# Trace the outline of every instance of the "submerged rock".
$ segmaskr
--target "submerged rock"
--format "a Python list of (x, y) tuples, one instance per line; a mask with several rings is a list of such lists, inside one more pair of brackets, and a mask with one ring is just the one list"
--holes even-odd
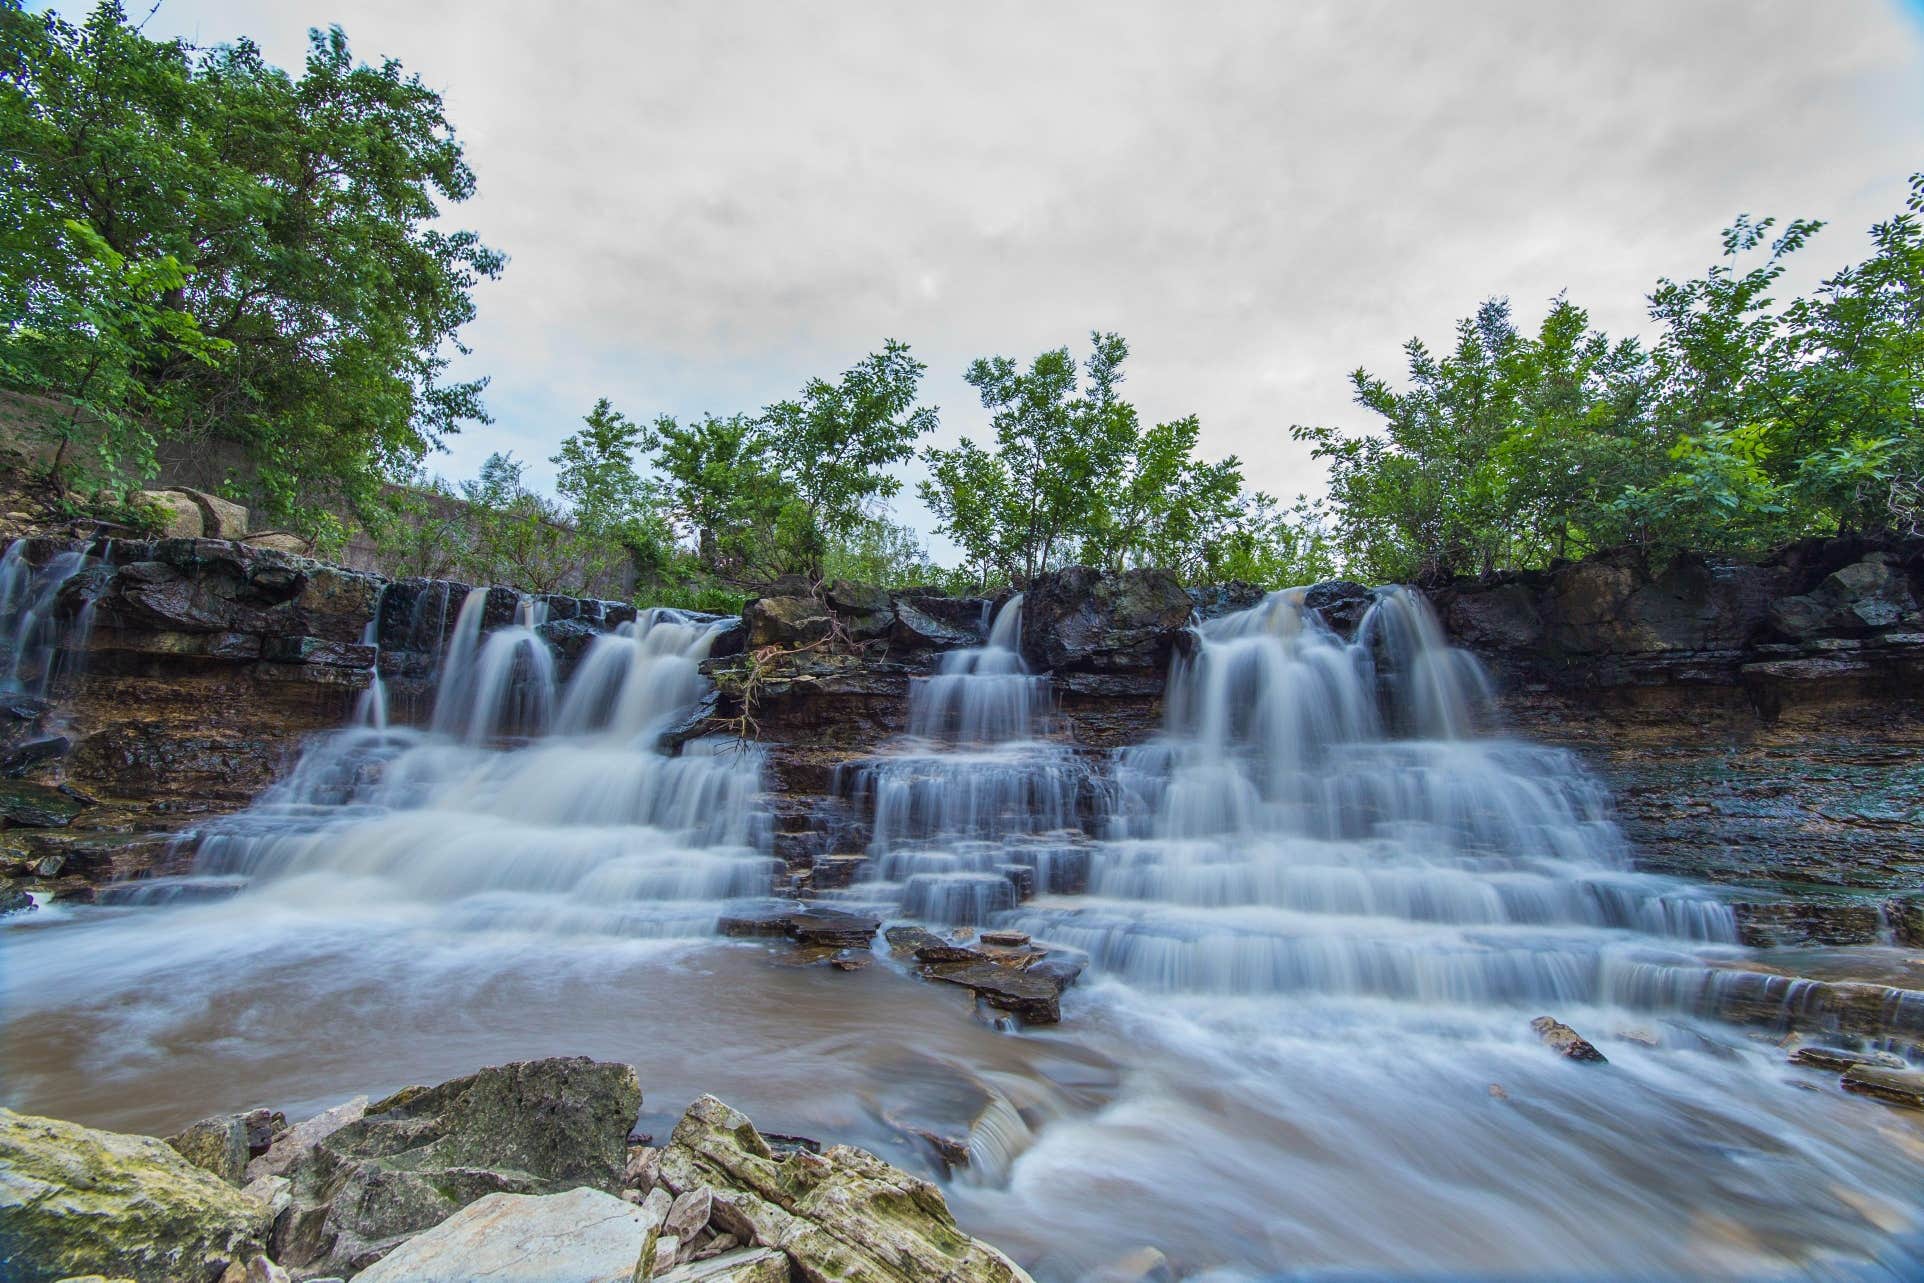
[(292, 1170), (293, 1204), (275, 1225), (276, 1258), (291, 1266), (353, 1271), (481, 1197), (496, 1193), (551, 1194), (582, 1186), (612, 1194), (620, 1191), (627, 1160), (626, 1136), (641, 1106), (641, 1091), (632, 1067), (582, 1058), (560, 1058), (495, 1066), (435, 1087), (410, 1087), (368, 1107), (366, 1116), (339, 1128), (298, 1159)]
[(12, 1283), (44, 1283), (88, 1272), (147, 1281), (211, 1279), (260, 1252), (268, 1234), (269, 1207), (191, 1163), (162, 1140), (97, 1130), (58, 1120), (22, 1115), (0, 1108), (0, 1276)]
[(1030, 1283), (1028, 1275), (997, 1250), (961, 1232), (937, 1187), (892, 1166), (865, 1151), (838, 1144), (816, 1155), (803, 1150), (778, 1157), (745, 1116), (707, 1095), (690, 1107), (662, 1155), (663, 1183), (680, 1193), (708, 1190), (713, 1226), (746, 1242), (785, 1253), (799, 1278), (815, 1283)]
[(1588, 1063), (1607, 1063), (1607, 1058), (1592, 1044), (1570, 1027), (1548, 1016), (1542, 1016), (1531, 1021), (1531, 1027), (1543, 1043), (1565, 1057), (1576, 1061)]
[(1811, 1046), (1796, 1049), (1789, 1056), (1790, 1063), (1833, 1072), (1843, 1073), (1859, 1065), (1899, 1069), (1908, 1067), (1901, 1058), (1885, 1053), (1861, 1053), (1826, 1047)]
[(649, 1237), (661, 1224), (647, 1209), (593, 1189), (580, 1188), (544, 1197), (499, 1193), (478, 1199), (436, 1226), (411, 1238), (355, 1277), (365, 1283), (467, 1283), (484, 1278), (492, 1283), (630, 1283)]

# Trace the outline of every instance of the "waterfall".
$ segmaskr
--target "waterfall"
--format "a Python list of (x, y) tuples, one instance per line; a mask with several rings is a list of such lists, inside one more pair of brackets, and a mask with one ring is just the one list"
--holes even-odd
[(248, 811), (210, 826), (196, 855), (196, 874), (213, 880), (250, 882), (261, 896), (289, 895), (338, 902), (375, 898), (430, 907), (443, 923), (465, 929), (501, 925), (646, 936), (708, 935), (729, 903), (768, 895), (779, 867), (759, 795), (762, 759), (753, 749), (695, 741), (674, 757), (656, 748), (659, 730), (689, 709), (705, 688), (697, 667), (713, 643), (718, 623), (659, 609), (594, 640), (566, 686), (556, 684), (553, 655), (537, 631), (539, 602), (524, 607), (516, 624), (481, 635), (487, 593), (475, 590), (464, 602), (450, 638), (430, 729), (385, 727), (372, 714), (310, 746), (291, 773)]
[(28, 560), (29, 540), (16, 538), (0, 556), (0, 691), (47, 698), (58, 679), (77, 670), (91, 630), (94, 603), (90, 598), (76, 606), (62, 591), (89, 568), (93, 560), (85, 550), (69, 549), (58, 552), (42, 566)]
[(1084, 845), (1078, 814), (1090, 782), (1085, 764), (1055, 736), (1046, 677), (1030, 673), (1019, 652), (1022, 597), (1017, 593), (995, 614), (984, 646), (950, 652), (935, 675), (911, 682), (908, 736), (853, 771), (841, 787), (872, 820), (865, 876), (844, 897), (887, 912), (945, 923), (974, 924), (1014, 907), (1027, 888), (1074, 889)]
[(1194, 649), (1171, 669), (1163, 734), (1114, 758), (1084, 896), (1041, 901), (1019, 916), (1022, 928), (1088, 953), (1101, 970), (1150, 989), (1238, 994), (1298, 993), (1466, 1003), (1603, 1001), (1676, 1006), (1705, 973), (1691, 946), (1735, 941), (1734, 919), (1723, 905), (1685, 886), (1632, 872), (1602, 789), (1568, 752), (1474, 734), (1489, 714), (1490, 688), (1475, 660), (1446, 643), (1421, 596), (1396, 588), (1381, 590), (1350, 643), (1342, 640), (1294, 589), (1196, 629)]
[(353, 720), (354, 726), (384, 732), (388, 726), (389, 712), (386, 686), (381, 672), (380, 659), (380, 623), (389, 585), (383, 583), (378, 591), (373, 611), (363, 631), (362, 644), (373, 648), (374, 658), (369, 670), (369, 683), (357, 700)]

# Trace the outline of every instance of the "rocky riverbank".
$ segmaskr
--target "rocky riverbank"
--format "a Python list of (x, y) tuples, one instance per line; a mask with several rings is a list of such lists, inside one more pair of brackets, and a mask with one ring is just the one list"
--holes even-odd
[(661, 1146), (631, 1133), (643, 1099), (635, 1071), (627, 1065), (564, 1058), (497, 1066), (433, 1087), (409, 1087), (372, 1104), (363, 1096), (291, 1127), (267, 1110), (209, 1119), (164, 1142), (0, 1111), (0, 1272), (18, 1283), (43, 1283), (83, 1274), (148, 1281), (255, 1283), (352, 1275), (371, 1283), (461, 1283), (480, 1277), (521, 1283), (844, 1283), (1025, 1283), (1029, 1276), (1000, 1252), (959, 1230), (938, 1188), (862, 1150), (801, 1139), (764, 1137), (747, 1118), (710, 1096), (694, 1101)]

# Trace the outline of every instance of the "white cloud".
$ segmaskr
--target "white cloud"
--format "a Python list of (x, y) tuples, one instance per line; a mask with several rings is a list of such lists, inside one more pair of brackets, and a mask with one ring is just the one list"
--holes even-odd
[(1344, 373), (1358, 364), (1393, 373), (1409, 335), (1441, 336), (1484, 295), (1509, 294), (1526, 316), (1564, 287), (1614, 331), (1641, 324), (1641, 296), (1658, 275), (1697, 272), (1715, 257), (1718, 230), (1738, 211), (1826, 217), (1834, 226), (1807, 254), (1813, 275), (1857, 254), (1868, 222), (1896, 211), (1908, 172), (1924, 165), (1924, 39), (1896, 3), (1393, 4), (1101, 4), (669, 3), (554, 6), (338, 0), (333, 4), (174, 0), (148, 29), (212, 42), (245, 33), (292, 66), (311, 21), (340, 21), (362, 57), (394, 54), (443, 92), (480, 178), (481, 194), (456, 216), (512, 256), (506, 277), (481, 291), (473, 366), (492, 375), (497, 425), (463, 435), (446, 466), (465, 474), (495, 447), (544, 463), (568, 425), (603, 393), (635, 415), (754, 407), (852, 361), (887, 335), (909, 340), (928, 363), (947, 439), (984, 423), (959, 371), (973, 355), (1022, 355), (1111, 328), (1132, 340), (1131, 390), (1148, 415), (1201, 414), (1208, 450), (1242, 454), (1253, 482), (1287, 495), (1320, 485), (1316, 471), (1285, 433), (1290, 422), (1364, 421), (1348, 404)]

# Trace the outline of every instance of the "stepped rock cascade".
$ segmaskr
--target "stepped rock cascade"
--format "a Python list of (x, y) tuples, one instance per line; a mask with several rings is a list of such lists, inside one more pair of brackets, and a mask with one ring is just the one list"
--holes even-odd
[[(962, 1228), (1007, 1250), (1041, 1283), (1159, 1276), (1240, 1283), (1269, 1279), (1909, 1279), (1924, 1277), (1924, 1206), (1916, 1120), (1787, 1062), (1784, 1031), (1719, 1022), (1735, 995), (1761, 1023), (1816, 989), (1738, 942), (1731, 912), (1705, 888), (1634, 869), (1604, 790), (1572, 754), (1502, 735), (1482, 669), (1446, 641), (1418, 594), (1352, 592), (1342, 632), (1291, 590), (1183, 633), (1154, 724), (1147, 644), (1082, 653), (1051, 674), (1024, 662), (1022, 597), (993, 615), (983, 645), (949, 652), (909, 683), (909, 709), (874, 709), (927, 655), (885, 656), (839, 697), (822, 691), (868, 660), (843, 654), (795, 677), (785, 698), (852, 715), (808, 757), (772, 732), (768, 749), (687, 737), (719, 692), (701, 670), (728, 624), (660, 608), (604, 633), (609, 615), (450, 584), (415, 584), (383, 600), (362, 640), (393, 685), (370, 685), (347, 727), (310, 739), (281, 782), (242, 813), (196, 822), (194, 873), (118, 884), (92, 904), (57, 901), (0, 919), (0, 1104), (162, 1136), (201, 1118), (265, 1105), (295, 1117), (509, 1061), (575, 1053), (634, 1064), (647, 1093), (639, 1127), (660, 1136), (684, 1104), (712, 1092), (787, 1133), (859, 1145), (939, 1180)], [(772, 829), (794, 818), (772, 787), (819, 788), (822, 762), (845, 764), (815, 816), (844, 814), (853, 885), (813, 887), (827, 904), (953, 929), (947, 947), (1080, 974), (1052, 1028), (1020, 1028), (891, 950), (721, 938), (721, 921), (796, 923)], [(87, 567), (0, 563), (11, 671), (29, 688), (81, 624)], [(1913, 1046), (1806, 1023), (1820, 1042), (1915, 1056)], [(1583, 1064), (1557, 1052), (1532, 1026), (1542, 1016), (1601, 1057)], [(1088, 691), (1141, 714), (1090, 729)], [(1032, 946), (982, 941), (974, 926), (1026, 931)], [(1033, 644), (1046, 628), (1040, 590), (1030, 595)], [(1884, 1028), (1924, 1029), (1901, 1011)]]
[(868, 845), (871, 868), (846, 897), (882, 911), (939, 923), (976, 924), (1017, 904), (1018, 888), (1032, 881), (1045, 889), (1074, 890), (1082, 846), (1078, 811), (1090, 785), (1087, 768), (1068, 746), (1053, 737), (1048, 678), (1030, 672), (1019, 654), (1022, 596), (1017, 593), (996, 612), (984, 646), (949, 652), (936, 673), (911, 684), (908, 735), (883, 756), (856, 767), (846, 793), (873, 820)]
[(659, 609), (592, 642), (567, 687), (556, 685), (553, 657), (526, 608), (519, 623), (480, 637), (480, 593), (472, 593), (453, 628), (430, 731), (380, 727), (373, 717), (310, 748), (287, 779), (251, 810), (215, 825), (201, 842), (195, 872), (215, 879), (249, 878), (266, 894), (352, 898), (392, 897), (433, 907), (454, 924), (504, 922), (631, 936), (674, 937), (707, 935), (728, 901), (768, 895), (775, 869), (765, 817), (756, 805), (761, 766), (754, 750), (696, 742), (678, 757), (660, 752), (654, 741), (702, 692), (698, 666), (715, 636), (715, 624)]
[(1101, 969), (1147, 988), (1241, 994), (1292, 992), (1448, 1002), (1620, 1001), (1674, 1006), (1708, 981), (1689, 944), (1735, 942), (1735, 924), (1726, 907), (1683, 885), (1631, 872), (1603, 793), (1569, 753), (1473, 735), (1490, 696), (1472, 659), (1446, 645), (1419, 596), (1394, 588), (1381, 594), (1347, 644), (1292, 592), (1274, 594), (1257, 607), (1201, 626), (1193, 653), (1172, 669), (1164, 734), (1116, 757), (1086, 896), (1037, 904), (1019, 925), (1089, 954)]

